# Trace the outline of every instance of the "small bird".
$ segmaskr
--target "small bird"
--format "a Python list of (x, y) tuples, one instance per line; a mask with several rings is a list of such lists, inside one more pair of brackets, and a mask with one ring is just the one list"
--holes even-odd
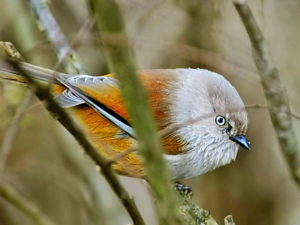
[[(159, 129), (163, 130), (173, 126), (177, 127), (161, 137), (165, 149), (164, 156), (170, 168), (174, 179), (182, 179), (197, 176), (229, 163), (235, 159), (238, 151), (239, 145), (250, 150), (250, 143), (245, 136), (248, 125), (247, 113), (243, 101), (234, 87), (222, 75), (203, 69), (155, 69), (151, 70), (144, 70), (137, 73), (148, 94), (153, 113)], [(136, 146), (135, 132), (130, 123), (130, 119), (124, 105), (118, 82), (114, 74), (110, 74), (102, 76), (72, 75), (60, 73), (25, 63), (21, 63), (21, 68), (35, 79), (46, 82), (52, 82), (51, 86), (56, 101), (64, 108), (70, 109), (73, 116), (83, 127), (87, 136), (100, 152), (109, 160), (113, 159), (123, 152)], [(145, 174), (142, 160), (137, 152), (130, 152), (114, 162), (113, 167), (119, 174), (135, 177), (144, 178)], [(26, 79), (10, 68), (0, 66), (0, 77), (26, 84)]]

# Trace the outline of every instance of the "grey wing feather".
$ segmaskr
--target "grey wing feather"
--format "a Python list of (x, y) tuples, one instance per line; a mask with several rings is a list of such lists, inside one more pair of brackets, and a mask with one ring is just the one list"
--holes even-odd
[(116, 79), (108, 77), (100, 77), (85, 75), (76, 75), (78, 76), (69, 77), (66, 81), (75, 86), (77, 85), (88, 86), (90, 87), (102, 85), (103, 86), (107, 86), (107, 85), (111, 86), (118, 87), (118, 83)]
[(68, 108), (83, 104), (86, 102), (82, 99), (73, 94), (69, 89), (66, 89), (63, 93), (56, 97), (55, 99), (57, 103), (59, 103), (60, 106), (64, 108)]
[(97, 102), (88, 96), (75, 85), (86, 85), (90, 87), (100, 85), (109, 85), (117, 87), (118, 86), (117, 82), (114, 78), (102, 77), (96, 77), (85, 75), (79, 75), (71, 77), (62, 76), (58, 76), (57, 79), (59, 81), (68, 88), (68, 89), (55, 99), (64, 107), (70, 107), (82, 104), (84, 103), (89, 105), (91, 107), (97, 112), (109, 120), (114, 124), (131, 136), (135, 138), (136, 136), (134, 129), (125, 121), (117, 115), (112, 113), (108, 110), (100, 103), (97, 104)]

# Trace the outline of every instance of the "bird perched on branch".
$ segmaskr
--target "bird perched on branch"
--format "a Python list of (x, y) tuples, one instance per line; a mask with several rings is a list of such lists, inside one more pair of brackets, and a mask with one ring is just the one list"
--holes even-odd
[[(237, 91), (223, 76), (207, 70), (199, 69), (158, 69), (140, 71), (138, 75), (147, 91), (154, 115), (158, 126), (161, 130), (162, 140), (165, 150), (164, 156), (171, 170), (174, 179), (188, 178), (199, 175), (229, 163), (235, 159), (238, 151), (239, 145), (250, 150), (250, 144), (245, 135), (248, 124), (247, 115), (244, 104)], [(76, 120), (82, 124), (89, 139), (107, 159), (111, 160), (117, 158), (112, 166), (119, 174), (135, 177), (144, 177), (143, 162), (137, 152), (129, 152), (121, 157), (116, 157), (136, 145), (135, 132), (130, 123), (130, 119), (125, 108), (117, 80), (113, 74), (103, 76), (71, 75), (60, 73), (25, 63), (20, 63), (21, 69), (35, 79), (46, 82), (52, 82), (52, 90), (56, 100), (62, 107), (71, 110)], [(26, 79), (11, 68), (0, 66), (0, 77), (26, 84)]]

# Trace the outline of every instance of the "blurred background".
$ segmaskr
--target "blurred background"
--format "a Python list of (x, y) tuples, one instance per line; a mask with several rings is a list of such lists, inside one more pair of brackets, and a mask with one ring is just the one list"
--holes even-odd
[[(125, 18), (128, 33), (135, 51), (138, 68), (177, 68), (181, 67), (206, 68), (222, 74), (234, 84), (247, 105), (259, 104), (266, 105), (259, 78), (253, 62), (249, 39), (237, 13), (230, 0), (168, 0), (117, 0)], [(88, 157), (83, 154), (77, 143), (49, 114), (35, 97), (30, 103), (23, 118), (6, 160), (4, 169), (0, 175), (1, 182), (9, 184), (23, 197), (31, 202), (53, 221), (57, 224), (72, 225), (106, 224), (123, 225), (131, 223), (128, 215)], [(280, 225), (300, 225), (300, 191), (289, 175), (287, 166), (279, 150), (277, 141), (266, 109), (249, 109), (250, 125), (248, 136), (252, 144), (252, 151), (245, 151), (241, 149), (235, 162), (205, 175), (188, 180), (184, 182), (192, 187), (195, 201), (203, 208), (208, 209), (221, 225), (226, 215), (232, 214), (238, 225), (261, 225), (265, 224)], [(277, 1), (273, 0), (253, 0), (248, 2), (269, 44), (273, 58), (279, 70), (282, 82), (287, 90), (293, 112), (300, 115), (300, 62), (300, 31), (298, 27), (300, 19), (300, 1), (296, 0)], [(53, 49), (39, 29), (27, 1), (15, 0), (1, 0), (0, 17), (0, 41), (12, 41), (28, 62), (48, 68), (54, 68), (57, 62)], [(66, 36), (79, 54), (84, 64), (91, 74), (103, 74), (108, 72), (97, 36), (90, 28), (78, 35), (79, 31), (90, 18), (86, 0), (51, 0), (49, 3), (52, 11)], [(6, 82), (0, 82), (0, 146), (1, 146), (19, 105), (27, 94), (26, 88)], [(155, 215), (146, 182), (140, 180), (122, 177), (122, 181), (137, 203), (148, 225), (156, 224)], [(31, 221), (13, 206), (0, 198), (0, 225), (31, 225)], [(293, 127), (300, 138), (300, 120), (293, 120)]]

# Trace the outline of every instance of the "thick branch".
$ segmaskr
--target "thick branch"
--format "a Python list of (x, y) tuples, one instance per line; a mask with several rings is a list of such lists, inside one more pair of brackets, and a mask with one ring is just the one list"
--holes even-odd
[(119, 79), (122, 93), (125, 98), (125, 103), (127, 107), (132, 123), (137, 135), (139, 143), (139, 152), (143, 155), (147, 177), (157, 202), (157, 211), (160, 224), (180, 224), (180, 219), (178, 213), (178, 204), (176, 200), (174, 192), (171, 187), (170, 174), (167, 165), (164, 160), (162, 154), (162, 146), (157, 134), (154, 120), (151, 114), (150, 106), (145, 91), (142, 87), (141, 83), (135, 72), (134, 58), (128, 43), (122, 18), (119, 8), (114, 0), (107, 1), (105, 0), (90, 0), (92, 11), (96, 20), (107, 55), (107, 58), (111, 71), (115, 73)]
[(299, 146), (297, 143), (296, 136), (293, 130), (292, 125), (291, 111), (289, 105), (288, 98), (285, 90), (280, 81), (278, 71), (271, 58), (268, 46), (258, 25), (248, 5), (245, 0), (235, 0), (234, 4), (245, 26), (252, 44), (254, 60), (259, 71), (270, 114), (273, 125), (277, 135), (282, 152), (286, 159), (287, 163), (295, 181), (300, 185), (300, 157), (299, 155), (300, 151)]

